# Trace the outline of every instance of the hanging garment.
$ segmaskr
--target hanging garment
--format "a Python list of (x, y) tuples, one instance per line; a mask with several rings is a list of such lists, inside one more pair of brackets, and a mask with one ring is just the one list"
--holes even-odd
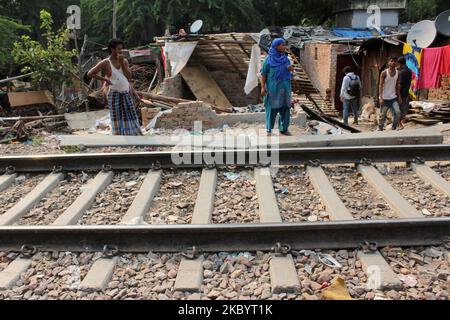
[(419, 89), (424, 89), (439, 88), (441, 84), (441, 80), (442, 76), (441, 74), (442, 60), (444, 52), (442, 47), (437, 48), (429, 48), (423, 49), (422, 62), (422, 70), (420, 79), (419, 84)]
[(450, 45), (443, 47), (442, 59), (440, 71), (441, 73), (441, 75), (450, 75)]
[(419, 84), (421, 69), (422, 53), (422, 49), (417, 47), (413, 47), (408, 44), (404, 44), (403, 54), (406, 60), (406, 64), (408, 68), (412, 71), (412, 80), (410, 92), (411, 96), (415, 99), (417, 98), (417, 94), (419, 89)]

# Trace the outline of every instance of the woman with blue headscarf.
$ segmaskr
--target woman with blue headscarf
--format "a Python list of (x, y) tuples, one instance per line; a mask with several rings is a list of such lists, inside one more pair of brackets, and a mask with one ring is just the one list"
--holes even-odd
[(264, 98), (264, 103), (266, 111), (266, 126), (268, 135), (271, 135), (274, 128), (277, 115), (279, 114), (279, 129), (281, 134), (285, 135), (289, 135), (290, 116), (292, 89), (291, 83), (293, 67), (286, 53), (287, 45), (285, 39), (280, 38), (273, 40), (268, 56), (265, 61), (261, 71), (262, 79), (261, 81), (262, 89), (261, 93)]

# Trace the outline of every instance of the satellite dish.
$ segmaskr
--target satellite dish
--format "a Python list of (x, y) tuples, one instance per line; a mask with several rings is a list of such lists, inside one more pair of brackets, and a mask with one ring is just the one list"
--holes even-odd
[(450, 9), (441, 13), (437, 18), (435, 24), (437, 31), (443, 35), (450, 37)]
[(199, 32), (202, 28), (203, 26), (203, 22), (202, 20), (198, 20), (196, 21), (192, 24), (190, 29), (191, 33), (195, 34)]
[(288, 30), (287, 28), (284, 34), (283, 38), (286, 40), (290, 39), (293, 36), (294, 30), (290, 28)]
[(428, 20), (423, 20), (413, 26), (409, 32), (407, 37), (407, 41), (410, 45), (421, 48), (426, 48), (430, 46), (434, 41), (437, 35), (437, 31), (436, 29), (435, 22)]

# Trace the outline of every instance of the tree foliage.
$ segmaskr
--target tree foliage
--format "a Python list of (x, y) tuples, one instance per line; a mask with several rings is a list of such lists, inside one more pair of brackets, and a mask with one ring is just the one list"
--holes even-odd
[(22, 35), (30, 32), (31, 28), (22, 24), (19, 22), (3, 16), (0, 16), (0, 35), (1, 33), (0, 42), (0, 74), (5, 75), (9, 74), (11, 70), (13, 64), (13, 60), (11, 54), (11, 48), (13, 47), (13, 43)]
[(21, 71), (24, 73), (33, 72), (32, 78), (32, 82), (38, 86), (48, 88), (55, 94), (58, 88), (65, 82), (71, 82), (71, 76), (69, 72), (74, 70), (72, 60), (76, 55), (76, 51), (67, 49), (67, 44), (69, 40), (69, 32), (66, 27), (62, 28), (56, 32), (52, 31), (54, 22), (50, 13), (41, 9), (40, 16), (40, 23), (41, 35), (44, 40), (42, 43), (32, 39), (30, 36), (26, 35), (21, 36), (20, 41), (14, 42), (13, 53), (14, 59), (17, 64), (23, 66)]

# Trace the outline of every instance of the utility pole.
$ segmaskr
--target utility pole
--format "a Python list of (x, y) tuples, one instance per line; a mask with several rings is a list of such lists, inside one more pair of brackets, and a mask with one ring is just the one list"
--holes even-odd
[(113, 38), (117, 38), (117, 0), (113, 0)]

